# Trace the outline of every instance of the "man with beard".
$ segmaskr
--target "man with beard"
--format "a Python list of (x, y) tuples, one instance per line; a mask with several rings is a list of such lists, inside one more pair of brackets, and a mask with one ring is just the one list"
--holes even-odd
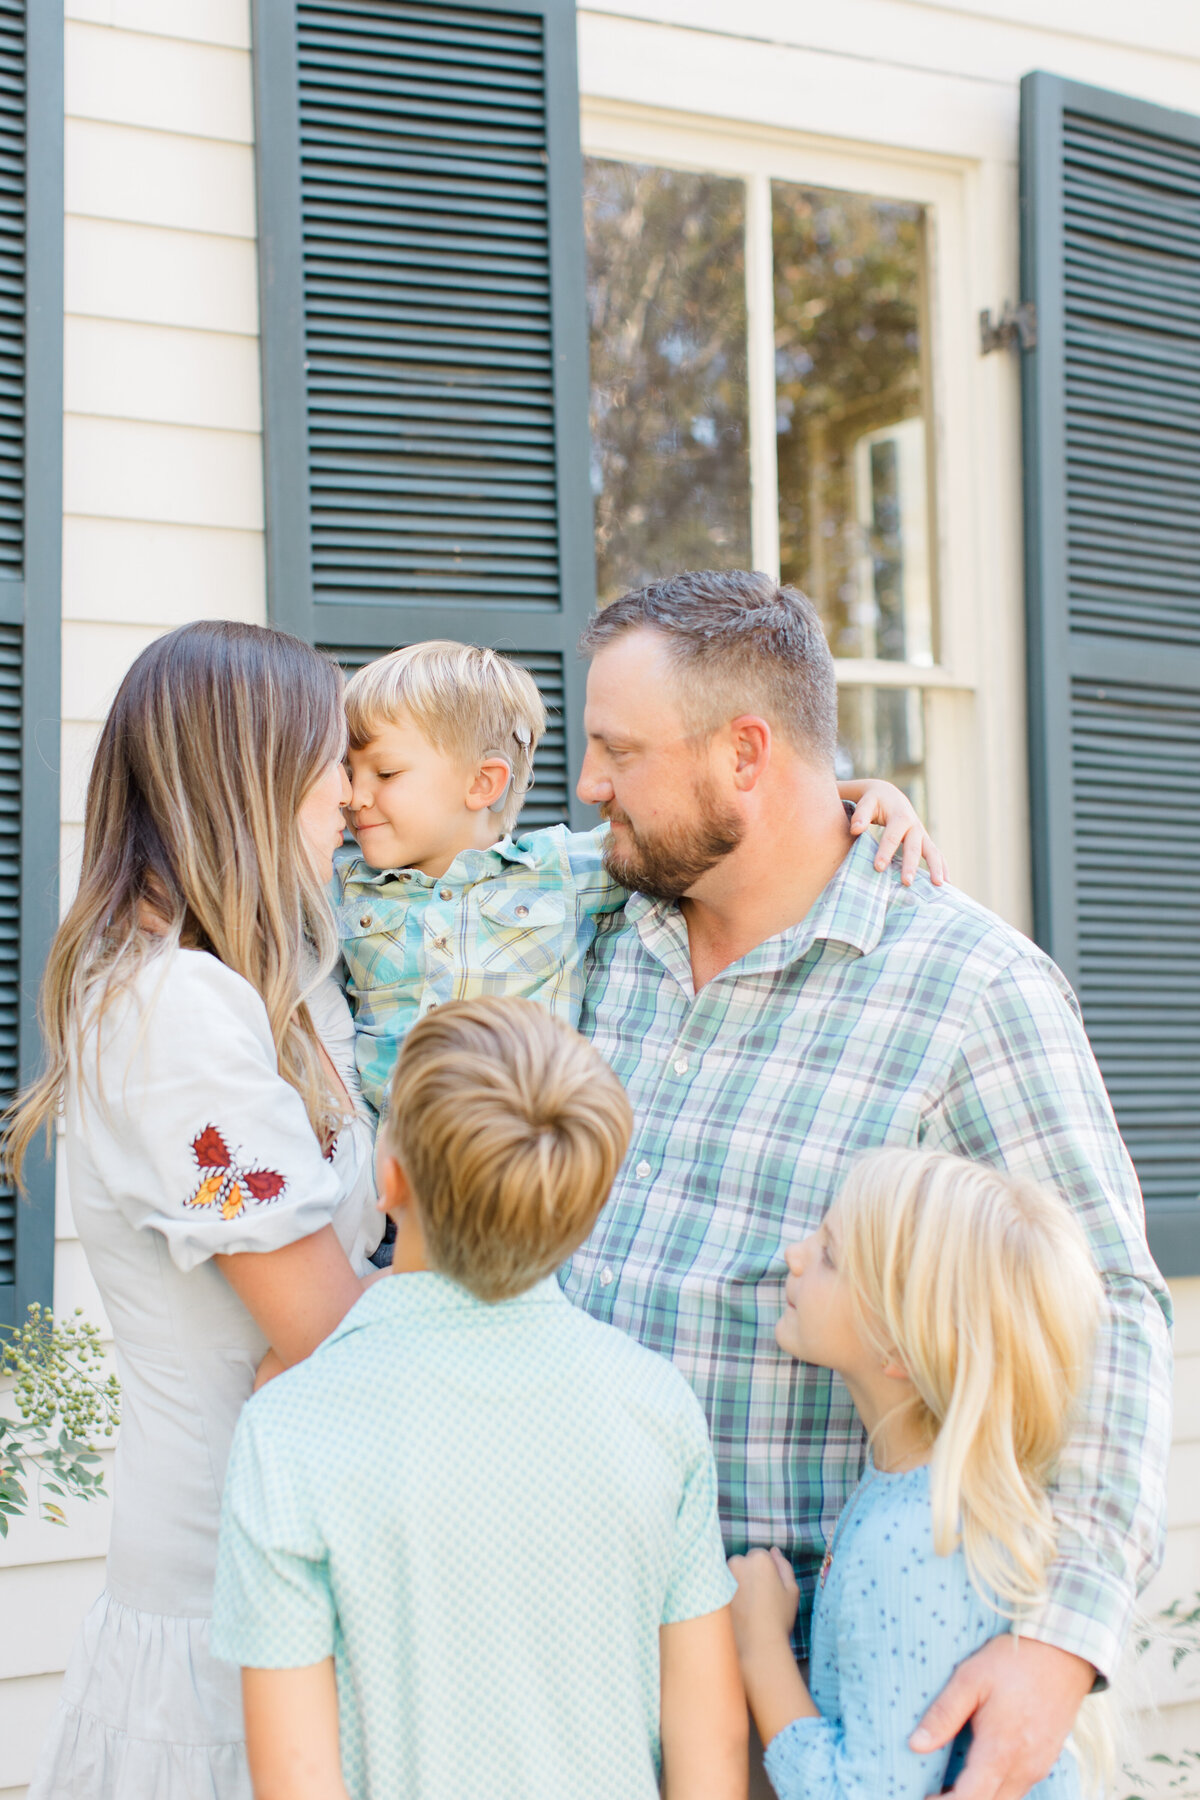
[(586, 711), (587, 750), (578, 792), (611, 822), (607, 867), (634, 894), (594, 942), (581, 1024), (625, 1084), (636, 1113), (630, 1152), (599, 1222), (563, 1277), (572, 1300), (674, 1360), (704, 1404), (716, 1450), (727, 1551), (780, 1545), (801, 1580), (804, 1632), (819, 1568), (865, 1453), (849, 1394), (827, 1371), (791, 1361), (774, 1342), (785, 1277), (783, 1250), (818, 1227), (854, 1157), (887, 1142), (940, 1148), (1027, 1174), (1060, 1192), (1080, 1217), (1104, 1279), (1107, 1305), (1086, 1407), (1053, 1489), (1060, 1545), (1043, 1608), (964, 1663), (911, 1740), (917, 1752), (949, 1742), (970, 1718), (974, 1741), (955, 1789), (961, 1800), (1018, 1800), (1054, 1765), (1084, 1696), (1117, 1665), (1137, 1591), (1161, 1558), (1170, 1416), (1169, 1296), (1147, 1250), (1139, 1188), (1065, 978), (1034, 945), (959, 893), (874, 868), (874, 843), (852, 838), (835, 783), (836, 689), (833, 662), (811, 603), (761, 574), (685, 574), (622, 597), (591, 620), (582, 647), (592, 656)]

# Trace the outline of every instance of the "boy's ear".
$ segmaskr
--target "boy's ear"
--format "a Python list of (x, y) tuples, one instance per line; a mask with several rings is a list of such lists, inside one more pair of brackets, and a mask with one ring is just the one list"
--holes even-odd
[(476, 811), (498, 807), (504, 797), (512, 775), (511, 765), (502, 757), (487, 757), (477, 766), (466, 796), (466, 804), (469, 810)]
[(411, 1204), (412, 1192), (407, 1175), (399, 1161), (392, 1155), (385, 1152), (378, 1159), (377, 1171), (379, 1187), (378, 1209), (388, 1214), (402, 1211)]
[(909, 1372), (898, 1359), (894, 1350), (888, 1352), (883, 1365), (882, 1371), (884, 1378), (909, 1382), (911, 1378)]

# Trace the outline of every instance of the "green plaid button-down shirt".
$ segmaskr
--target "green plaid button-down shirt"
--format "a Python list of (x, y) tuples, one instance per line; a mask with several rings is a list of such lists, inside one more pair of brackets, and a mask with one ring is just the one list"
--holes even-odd
[(684, 920), (678, 908), (636, 896), (598, 931), (580, 1023), (626, 1085), (636, 1116), (632, 1146), (601, 1219), (562, 1277), (571, 1300), (673, 1359), (700, 1398), (713, 1433), (727, 1550), (777, 1543), (791, 1554), (808, 1596), (836, 1519), (861, 1470), (864, 1438), (845, 1387), (827, 1371), (796, 1363), (777, 1348), (772, 1331), (783, 1304), (783, 1248), (816, 1228), (855, 1155), (884, 1143), (923, 1144), (1021, 1171), (1058, 1189), (1077, 1211), (1104, 1277), (1109, 1305), (1086, 1409), (1054, 1489), (1061, 1544), (1044, 1610), (1024, 1629), (1113, 1673), (1136, 1594), (1162, 1554), (1170, 1425), (1170, 1298), (1146, 1248), (1140, 1191), (1065, 978), (1032, 944), (960, 893), (874, 871), (870, 834), (860, 839), (805, 920), (757, 947), (694, 994)]
[(439, 878), (415, 870), (374, 869), (365, 862), (356, 843), (348, 843), (336, 854), (333, 900), (344, 967), (344, 984), (354, 1012), (356, 1060), (364, 1095), (380, 1113), (401, 1041), (420, 1015), (447, 1001), (493, 995), (531, 998), (575, 1026), (583, 992), (585, 959), (600, 917), (621, 907), (627, 895), (602, 866), (604, 832), (573, 833), (558, 825), (502, 840), (489, 849), (463, 850)]

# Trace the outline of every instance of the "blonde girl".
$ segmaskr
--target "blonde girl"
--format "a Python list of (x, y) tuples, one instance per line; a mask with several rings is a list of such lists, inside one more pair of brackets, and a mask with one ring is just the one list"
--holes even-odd
[(269, 1347), (285, 1365), (305, 1357), (357, 1300), (372, 1234), (371, 1130), (355, 1091), (351, 1025), (344, 1001), (325, 977), (335, 944), (324, 892), (342, 830), (344, 729), (339, 671), (300, 640), (253, 626), (219, 622), (191, 625), (155, 641), (129, 669), (100, 735), (88, 791), (81, 883), (48, 957), (42, 1000), (48, 1066), (9, 1122), (8, 1166), (18, 1172), (28, 1144), (62, 1109), (71, 1211), (112, 1326), (124, 1398), (105, 1589), (86, 1618), (30, 1792), (31, 1800), (250, 1800), (237, 1672), (209, 1655), (209, 1620), (222, 1483), (235, 1421)]
[[(869, 1436), (869, 1462), (828, 1546), (814, 1608), (810, 1694), (793, 1658), (789, 1641), (799, 1599), (792, 1569), (778, 1550), (754, 1551), (729, 1563), (739, 1585), (733, 1613), (744, 1682), (766, 1752), (764, 1766), (781, 1800), (901, 1800), (939, 1793), (955, 1780), (967, 1742), (920, 1756), (908, 1744), (914, 1729), (957, 1665), (1000, 1632), (1017, 1629), (1042, 1597), (1056, 1543), (1047, 1489), (1070, 1428), (1100, 1313), (1101, 1285), (1081, 1229), (1064, 1202), (1030, 1182), (956, 1157), (901, 1148), (877, 1151), (855, 1166), (819, 1231), (787, 1252), (786, 1307), (775, 1334), (784, 1351), (842, 1375)], [(1068, 1749), (1034, 1793), (1041, 1800), (1075, 1800), (1081, 1788), (1075, 1758)]]

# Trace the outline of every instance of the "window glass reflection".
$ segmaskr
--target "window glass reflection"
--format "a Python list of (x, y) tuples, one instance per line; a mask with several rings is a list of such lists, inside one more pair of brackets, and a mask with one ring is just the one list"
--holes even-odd
[(918, 812), (926, 818), (924, 702), (923, 691), (914, 687), (890, 688), (848, 685), (839, 687), (839, 738), (836, 767), (839, 780), (876, 775), (891, 780), (909, 796)]
[(784, 578), (805, 590), (821, 612), (835, 656), (931, 663), (934, 653), (923, 347), (924, 208), (777, 182), (772, 185), (775, 283), (776, 383), (781, 565)]
[(738, 568), (751, 563), (747, 348), (744, 249), (745, 187), (740, 180), (585, 157), (585, 208), (591, 365), (592, 484), (595, 499), (598, 593), (602, 602), (646, 581), (687, 568)]

